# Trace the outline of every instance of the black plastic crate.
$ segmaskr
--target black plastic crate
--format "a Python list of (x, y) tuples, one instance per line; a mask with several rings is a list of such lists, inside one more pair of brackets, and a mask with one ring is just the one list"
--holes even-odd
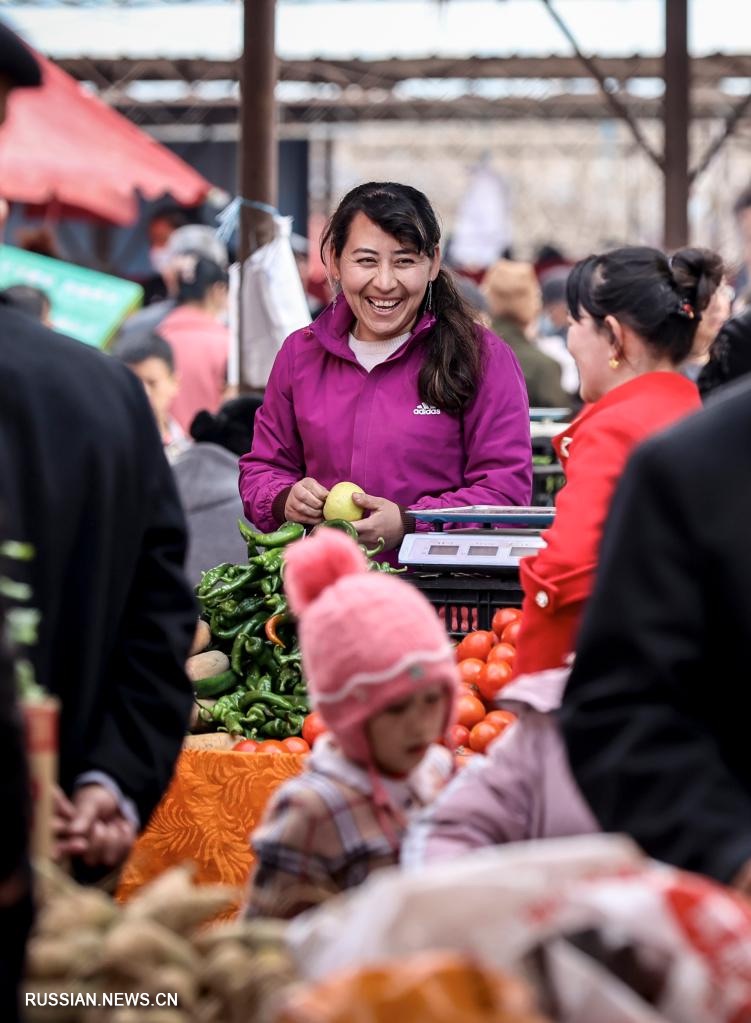
[(485, 575), (477, 573), (425, 573), (413, 572), (403, 577), (421, 590), (437, 611), (452, 637), (460, 638), (475, 629), (489, 629), (496, 609), (507, 607), (521, 607), (523, 595), (519, 582), (518, 570), (512, 570), (506, 575)]

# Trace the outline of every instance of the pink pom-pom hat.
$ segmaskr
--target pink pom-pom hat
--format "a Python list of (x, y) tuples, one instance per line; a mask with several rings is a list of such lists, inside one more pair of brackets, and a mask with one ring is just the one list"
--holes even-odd
[(291, 545), (286, 551), (284, 583), (291, 609), (298, 618), (303, 665), (310, 699), (346, 755), (361, 764), (370, 764), (370, 751), (365, 728), (366, 721), (397, 701), (439, 683), (448, 693), (446, 731), (452, 721), (458, 678), (453, 649), (433, 607), (414, 586), (395, 576), (369, 570), (364, 556), (353, 539), (336, 530), (327, 528)]

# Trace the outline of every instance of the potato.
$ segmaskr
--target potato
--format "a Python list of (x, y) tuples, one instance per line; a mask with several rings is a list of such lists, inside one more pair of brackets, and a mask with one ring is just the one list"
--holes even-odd
[(96, 889), (79, 887), (74, 893), (52, 899), (41, 912), (36, 923), (36, 934), (41, 935), (59, 937), (73, 931), (89, 928), (105, 930), (116, 920), (120, 912), (116, 903), (105, 893)]
[(195, 681), (207, 678), (223, 673), (229, 669), (230, 663), (228, 656), (220, 651), (206, 651), (188, 658), (185, 664), (186, 673), (191, 681)]
[(125, 977), (142, 978), (144, 974), (161, 965), (171, 965), (180, 967), (193, 974), (198, 964), (198, 957), (188, 942), (178, 935), (153, 920), (145, 919), (126, 919), (119, 923), (105, 936), (101, 961), (103, 969), (113, 969)]
[(189, 653), (191, 657), (205, 650), (211, 641), (211, 632), (208, 623), (202, 619), (198, 619), (191, 647)]
[(63, 937), (51, 936), (34, 936), (30, 939), (27, 949), (26, 975), (30, 978), (79, 978), (86, 972), (90, 972), (92, 966), (96, 965), (102, 942), (101, 932), (90, 929), (72, 931)]
[(220, 912), (231, 909), (236, 905), (242, 894), (242, 890), (222, 885), (194, 885), (191, 880), (191, 871), (185, 867), (176, 867), (161, 875), (138, 892), (126, 905), (123, 916), (127, 919), (152, 919), (178, 934), (187, 935), (197, 926), (211, 919)]
[(222, 732), (204, 734), (202, 735), (187, 735), (183, 742), (183, 749), (197, 749), (230, 750), (243, 737), (239, 735), (232, 735)]

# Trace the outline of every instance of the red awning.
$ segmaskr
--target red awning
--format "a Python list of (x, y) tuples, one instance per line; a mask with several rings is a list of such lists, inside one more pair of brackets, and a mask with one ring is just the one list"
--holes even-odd
[(73, 78), (37, 53), (44, 81), (40, 88), (14, 90), (10, 95), (7, 120), (0, 132), (0, 196), (12, 201), (53, 207), (69, 213), (76, 209), (119, 225), (132, 224), (138, 217), (137, 191), (149, 201), (168, 193), (176, 202), (191, 207), (204, 199), (213, 186), (188, 164), (79, 85)]

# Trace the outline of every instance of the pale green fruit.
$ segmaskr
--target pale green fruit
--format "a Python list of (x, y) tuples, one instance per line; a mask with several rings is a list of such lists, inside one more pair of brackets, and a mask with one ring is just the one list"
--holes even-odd
[(363, 488), (351, 482), (339, 482), (330, 490), (323, 509), (323, 518), (327, 521), (338, 519), (348, 521), (355, 521), (361, 519), (364, 515), (364, 510), (356, 505), (351, 498), (353, 493), (363, 493)]

